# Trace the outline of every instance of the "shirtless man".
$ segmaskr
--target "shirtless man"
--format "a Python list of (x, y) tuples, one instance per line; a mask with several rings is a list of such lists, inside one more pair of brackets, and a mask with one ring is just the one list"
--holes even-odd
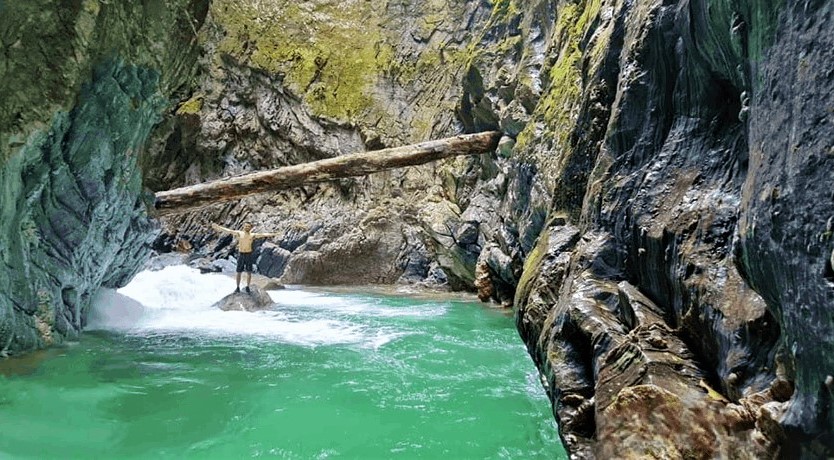
[(210, 225), (216, 231), (233, 235), (238, 239), (238, 247), (239, 255), (237, 260), (236, 275), (236, 280), (237, 286), (235, 292), (240, 292), (241, 272), (247, 271), (247, 281), (246, 292), (250, 293), (251, 274), (254, 261), (253, 247), (253, 243), (255, 239), (279, 236), (275, 233), (251, 233), (252, 225), (249, 223), (244, 223), (241, 231), (229, 229), (213, 223)]

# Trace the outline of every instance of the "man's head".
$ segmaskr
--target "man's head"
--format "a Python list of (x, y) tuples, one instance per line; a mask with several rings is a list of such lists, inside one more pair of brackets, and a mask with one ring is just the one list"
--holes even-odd
[(247, 222), (245, 223), (244, 223), (242, 227), (243, 231), (248, 232), (250, 232), (252, 228), (252, 224)]

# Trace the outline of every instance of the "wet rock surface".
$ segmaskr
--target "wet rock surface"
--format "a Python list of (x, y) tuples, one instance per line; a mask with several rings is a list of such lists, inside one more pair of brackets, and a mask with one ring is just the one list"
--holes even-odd
[[(89, 295), (100, 285), (119, 286), (143, 263), (154, 229), (139, 200), (138, 167), (148, 188), (159, 190), (223, 176), (446, 136), (461, 131), (500, 129), (506, 134), (495, 153), (260, 196), (165, 219), (153, 250), (191, 252), (191, 260), (206, 270), (230, 271), (235, 252), (233, 240), (207, 230), (212, 221), (236, 228), (249, 220), (260, 230), (283, 235), (257, 244), (257, 270), (288, 284), (443, 283), (454, 289), (478, 290), (483, 300), (514, 307), (517, 328), (542, 376), (566, 444), (576, 458), (824, 458), (832, 455), (834, 296), (834, 146), (834, 6), (831, 2), (550, 0), (440, 3), (428, 2), (334, 5), (328, 2), (213, 1), (206, 21), (177, 23), (200, 31), (203, 73), (184, 92), (194, 55), (168, 56), (158, 79), (134, 59), (112, 60), (73, 80), (75, 89), (26, 107), (13, 89), (31, 75), (0, 60), (1, 75), (22, 75), (8, 89), (2, 116), (2, 245), (7, 268), (0, 276), (0, 353), (43, 346), (81, 328)], [(81, 2), (79, 31), (90, 29), (88, 16), (118, 11)], [(164, 106), (173, 114), (147, 132)], [(85, 126), (122, 134), (97, 138)], [(179, 103), (173, 107), (157, 98), (176, 92)], [(84, 103), (74, 103), (86, 81)], [(4, 41), (6, 53), (20, 53)]]
[(243, 287), (240, 292), (234, 292), (224, 297), (212, 306), (218, 308), (224, 311), (244, 311), (251, 312), (271, 309), (275, 304), (265, 290), (255, 285), (251, 285), (248, 290)]
[(830, 186), (834, 173), (834, 91), (834, 7), (828, 2), (810, 2), (806, 5), (785, 8), (781, 16), (783, 20), (778, 41), (763, 57), (758, 70), (763, 83), (750, 97), (749, 121), (750, 151), (748, 174), (742, 188), (740, 217), (738, 227), (738, 264), (745, 279), (766, 301), (771, 313), (781, 326), (780, 344), (789, 366), (795, 370), (796, 392), (783, 419), (791, 452), (800, 451), (807, 455), (830, 455), (834, 441), (834, 413), (830, 409), (833, 388), (825, 383), (834, 366), (834, 342), (830, 338), (834, 332), (834, 283), (826, 257), (834, 244), (829, 230), (834, 212), (834, 197)]
[[(194, 35), (207, 11), (187, 2), (168, 1), (171, 10), (130, 3), (109, 4), (87, 1), (67, 5), (41, 0), (37, 2), (0, 2), (0, 117), (0, 257), (4, 263), (0, 275), (0, 355), (14, 354), (63, 342), (65, 338), (76, 338), (83, 327), (91, 300), (100, 287), (120, 288), (143, 266), (157, 227), (146, 214), (138, 156), (168, 106), (168, 97), (193, 74), (197, 49), (185, 43), (173, 48), (170, 44)], [(139, 29), (135, 24), (150, 24)]]
[[(814, 1), (794, 6), (765, 2), (688, 2), (686, 8), (667, 2), (624, 4), (603, 1), (599, 12), (584, 8), (600, 22), (583, 36), (583, 74), (567, 138), (552, 139), (563, 150), (537, 162), (545, 176), (562, 180), (553, 187), (554, 211), (563, 212), (568, 222), (548, 222), (536, 249), (525, 252), (525, 270), (516, 293), (517, 319), (522, 336), (543, 373), (569, 448), (579, 456), (716, 458), (823, 457), (832, 453), (832, 421), (826, 408), (831, 394), (823, 389), (834, 322), (827, 316), (834, 302), (824, 274), (830, 244), (824, 234), (832, 202), (825, 185), (834, 171), (824, 140), (831, 131), (830, 106), (832, 61), (821, 56), (831, 54), (832, 5)], [(573, 100), (563, 87), (549, 91), (564, 103)], [(564, 121), (559, 114), (543, 132)], [(528, 147), (540, 153), (543, 145), (533, 141)], [(564, 234), (576, 235), (565, 244)]]

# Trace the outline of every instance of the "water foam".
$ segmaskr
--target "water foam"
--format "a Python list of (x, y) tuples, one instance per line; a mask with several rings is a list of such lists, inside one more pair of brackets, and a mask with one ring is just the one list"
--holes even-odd
[(88, 320), (87, 330), (101, 330), (143, 335), (173, 334), (218, 337), (252, 336), (305, 346), (348, 344), (376, 348), (406, 334), (384, 326), (365, 324), (353, 317), (345, 318), (343, 314), (364, 314), (370, 316), (386, 316), (384, 309), (372, 300), (314, 293), (301, 290), (286, 290), (269, 293), (278, 305), (275, 310), (256, 312), (225, 312), (211, 306), (234, 289), (234, 280), (227, 276), (218, 274), (205, 274), (186, 266), (170, 266), (161, 270), (140, 272), (127, 286), (117, 291), (103, 289), (94, 301)]
[(289, 305), (331, 312), (336, 314), (370, 316), (377, 317), (419, 317), (442, 316), (447, 312), (447, 306), (443, 304), (424, 304), (396, 307), (386, 305), (382, 299), (342, 296), (298, 290), (281, 290), (268, 292), (271, 298), (280, 305)]

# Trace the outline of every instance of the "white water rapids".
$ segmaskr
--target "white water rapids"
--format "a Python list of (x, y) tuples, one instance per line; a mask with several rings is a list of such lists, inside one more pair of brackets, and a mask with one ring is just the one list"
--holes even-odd
[(373, 319), (398, 316), (430, 317), (443, 315), (447, 310), (443, 304), (431, 303), (410, 306), (390, 307), (372, 298), (347, 295), (324, 294), (297, 289), (288, 289), (268, 292), (276, 305), (275, 310), (256, 312), (222, 311), (212, 305), (235, 289), (234, 278), (220, 274), (205, 274), (186, 266), (170, 266), (161, 270), (140, 272), (127, 286), (118, 290), (102, 290), (94, 301), (88, 319), (87, 330), (107, 330), (139, 335), (174, 333), (204, 336), (258, 336), (286, 343), (310, 346), (336, 344), (353, 344), (376, 348), (408, 333)]

